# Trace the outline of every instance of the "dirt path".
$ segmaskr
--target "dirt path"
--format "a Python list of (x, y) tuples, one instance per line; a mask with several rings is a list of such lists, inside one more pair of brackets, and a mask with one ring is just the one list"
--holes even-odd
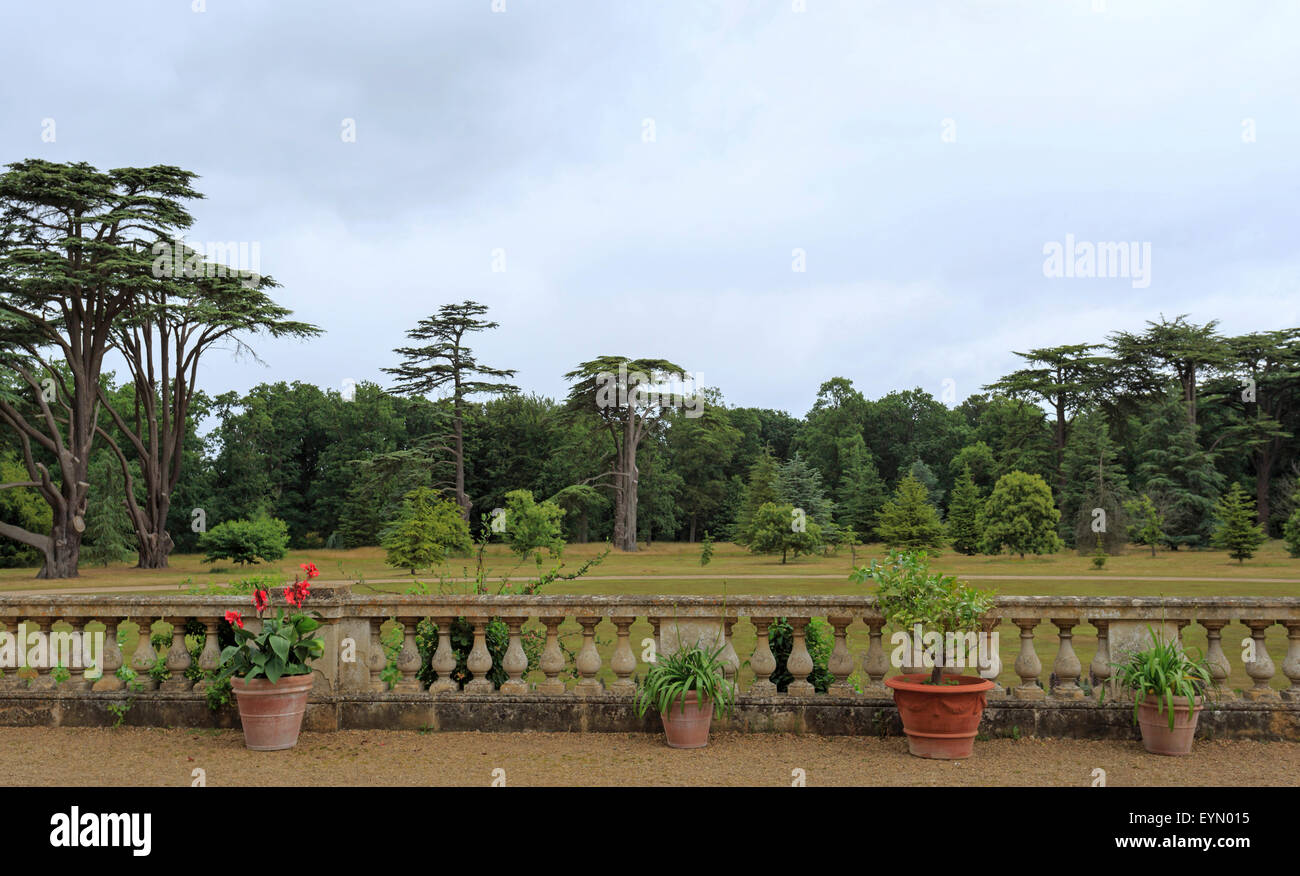
[(975, 756), (964, 762), (925, 761), (908, 756), (903, 738), (841, 737), (715, 733), (707, 750), (683, 751), (667, 749), (659, 735), (637, 734), (345, 732), (303, 735), (295, 750), (254, 753), (244, 748), (241, 731), (128, 728), (0, 728), (0, 785), (176, 786), (192, 784), (195, 769), (203, 769), (207, 785), (421, 785), (488, 786), (499, 768), (508, 786), (790, 785), (801, 769), (807, 786), (972, 785), (1090, 786), (1097, 768), (1105, 770), (1107, 785), (1253, 786), (1272, 785), (1300, 787), (1300, 743), (1198, 742), (1191, 758), (1166, 758), (1145, 754), (1137, 742), (1001, 739), (978, 742)]

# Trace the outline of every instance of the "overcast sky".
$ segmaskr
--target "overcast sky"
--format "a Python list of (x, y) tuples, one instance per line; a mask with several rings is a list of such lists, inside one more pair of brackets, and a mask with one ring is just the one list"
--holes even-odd
[[(201, 174), (191, 241), (254, 241), (280, 301), (327, 333), (314, 343), (257, 342), (265, 366), (213, 353), (200, 381), (209, 392), (295, 379), (338, 388), (348, 379), (380, 381), (407, 329), (445, 303), (474, 299), (489, 305), (501, 328), (473, 342), (481, 362), (516, 369), (523, 389), (559, 397), (567, 369), (599, 354), (666, 357), (722, 390), (729, 403), (807, 412), (822, 381), (845, 375), (870, 397), (918, 385), (939, 397), (950, 380), (958, 401), (1017, 365), (1011, 350), (1103, 339), (1107, 332), (1184, 312), (1234, 333), (1299, 325), (1300, 2), (1084, 0), (1005, 2), (498, 0), (395, 2), (203, 2), (44, 2), (6, 5), (0, 19), (8, 72), (0, 81), (0, 159), (84, 160), (102, 168), (172, 163)], [(1071, 234), (1077, 242), (1134, 244), (1146, 277), (1046, 277), (1045, 251)]]

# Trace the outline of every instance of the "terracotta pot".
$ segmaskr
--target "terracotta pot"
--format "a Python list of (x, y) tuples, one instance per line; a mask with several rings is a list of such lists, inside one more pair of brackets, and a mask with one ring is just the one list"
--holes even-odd
[(283, 676), (274, 684), (261, 677), (248, 681), (232, 677), (232, 687), (236, 697), (247, 748), (254, 750), (279, 750), (293, 747), (297, 742), (307, 701), (313, 682), (313, 675)]
[(927, 673), (893, 676), (883, 681), (892, 691), (908, 740), (910, 753), (917, 757), (949, 760), (969, 757), (973, 751), (973, 745), (986, 703), (986, 692), (995, 686), (992, 681), (973, 676), (945, 675), (945, 679), (956, 680), (956, 684), (929, 685)]
[(696, 691), (688, 691), (685, 696), (685, 702), (679, 699), (674, 699), (669, 711), (661, 715), (668, 747), (684, 749), (701, 748), (707, 746), (713, 711), (712, 702), (707, 698), (700, 702)]
[[(1175, 699), (1173, 712), (1175, 720), (1173, 730), (1168, 726), (1169, 711), (1165, 707), (1163, 712), (1157, 712), (1157, 703), (1149, 693), (1142, 703), (1138, 705), (1138, 721), (1144, 747), (1149, 753), (1172, 756), (1190, 755), (1199, 714), (1203, 709), (1203, 699), (1197, 696), (1194, 708), (1189, 711), (1186, 698)], [(1164, 706), (1163, 700), (1159, 705)]]

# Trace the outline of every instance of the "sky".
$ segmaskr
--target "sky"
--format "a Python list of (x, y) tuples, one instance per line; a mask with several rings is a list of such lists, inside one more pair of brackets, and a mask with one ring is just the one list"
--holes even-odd
[[(501, 327), (473, 339), (480, 362), (514, 370), (524, 391), (562, 397), (565, 372), (598, 355), (667, 358), (735, 404), (807, 412), (823, 380), (843, 375), (870, 398), (917, 386), (952, 404), (1019, 366), (1013, 351), (1091, 341), (1177, 313), (1232, 333), (1300, 326), (1300, 161), (1300, 3), (1088, 0), (978, 2), (781, 0), (440, 0), (419, 2), (43, 1), (0, 11), (8, 74), (0, 79), (0, 164), (32, 157), (113, 167), (171, 164), (199, 173), (190, 243), (237, 241), (257, 246), (261, 271), (281, 283), (274, 297), (326, 333), (314, 342), (255, 340), (259, 362), (215, 350), (205, 358), (199, 385), (213, 393), (284, 379), (343, 389), (350, 380), (385, 384), (406, 330), (447, 302), (482, 301)], [(1110, 253), (1090, 273), (1088, 249)]]

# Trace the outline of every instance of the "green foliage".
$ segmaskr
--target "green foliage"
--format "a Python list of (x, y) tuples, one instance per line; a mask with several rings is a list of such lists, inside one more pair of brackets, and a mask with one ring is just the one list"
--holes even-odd
[(817, 523), (825, 539), (834, 539), (835, 529), (832, 517), (833, 505), (826, 496), (820, 472), (807, 463), (801, 453), (797, 452), (790, 460), (779, 467), (778, 486), (781, 502), (802, 510), (807, 520)]
[(1284, 527), (1283, 535), (1291, 557), (1300, 557), (1300, 506), (1292, 512)]
[(1176, 548), (1181, 545), (1204, 546), (1212, 540), (1215, 502), (1222, 490), (1225, 476), (1216, 469), (1215, 456), (1201, 447), (1199, 427), (1188, 420), (1184, 401), (1176, 389), (1172, 389), (1155, 403), (1136, 426), (1137, 480), (1140, 492), (1150, 496), (1163, 517), (1167, 543)]
[[(310, 673), (309, 662), (323, 654), (324, 644), (317, 632), (321, 624), (319, 613), (292, 612), (282, 608), (263, 616), (264, 609), (256, 611), (262, 623), (260, 632), (254, 633), (244, 628), (237, 613), (228, 611), (226, 619), (232, 623), (233, 644), (223, 649), (216, 680), (226, 680), (236, 676), (248, 681), (262, 675), (274, 685), (282, 676), (302, 676)], [(304, 588), (292, 602), (300, 608), (307, 594)], [(265, 596), (260, 593), (254, 595), (254, 606)]]
[(206, 532), (199, 539), (198, 547), (205, 555), (203, 562), (211, 563), (223, 560), (230, 560), (240, 565), (262, 561), (271, 562), (284, 558), (288, 545), (288, 532), (286, 523), (282, 520), (261, 514), (252, 518), (224, 521)]
[(101, 452), (94, 458), (89, 471), (90, 490), (80, 557), (83, 562), (104, 566), (129, 560), (135, 555), (134, 542), (135, 534), (126, 510), (125, 488), (118, 460), (108, 452)]
[(444, 562), (449, 552), (467, 552), (472, 546), (468, 525), (461, 515), (460, 506), (454, 501), (439, 498), (437, 491), (425, 486), (408, 492), (403, 500), (401, 510), (382, 535), (381, 546), (386, 550), (386, 562), (392, 566), (409, 569), (413, 575), (419, 568), (431, 568)]
[(506, 493), (505, 518), (505, 530), (510, 549), (523, 560), (535, 552), (538, 564), (542, 562), (541, 550), (545, 550), (553, 557), (558, 557), (563, 553), (564, 543), (562, 521), (566, 511), (550, 500), (538, 503), (530, 490), (519, 489)]
[(886, 490), (873, 459), (860, 434), (855, 433), (840, 442), (839, 459), (842, 472), (837, 493), (836, 516), (840, 523), (865, 539), (875, 533), (879, 513), (886, 500)]
[(1143, 493), (1139, 499), (1132, 500), (1125, 504), (1125, 509), (1131, 521), (1128, 527), (1128, 537), (1133, 543), (1150, 546), (1152, 557), (1156, 556), (1156, 546), (1165, 542), (1166, 536), (1163, 526), (1163, 516), (1149, 495)]
[[(826, 693), (836, 678), (828, 670), (829, 659), (834, 645), (834, 632), (830, 624), (814, 617), (805, 628), (805, 644), (815, 667), (806, 680), (813, 685), (817, 693)], [(786, 692), (794, 678), (788, 669), (788, 660), (793, 648), (793, 629), (786, 617), (779, 617), (770, 625), (768, 632), (769, 646), (776, 661), (776, 667), (768, 679), (776, 685), (778, 692)]]
[(1063, 543), (1057, 532), (1060, 512), (1054, 504), (1050, 488), (1041, 476), (1014, 471), (1000, 477), (985, 505), (984, 550), (988, 553), (997, 554), (1003, 550), (1023, 556), (1028, 553), (1038, 554), (1053, 553), (1061, 549)]
[(963, 555), (974, 555), (979, 551), (983, 538), (983, 502), (968, 465), (964, 465), (960, 476), (954, 488), (948, 513), (947, 532), (952, 548)]
[(746, 542), (751, 552), (765, 554), (781, 554), (783, 564), (787, 561), (787, 557), (813, 553), (823, 542), (822, 529), (819, 524), (798, 514), (794, 506), (787, 504), (779, 506), (772, 503), (765, 503), (751, 517)]
[[(941, 634), (979, 631), (982, 618), (993, 607), (993, 592), (975, 589), (953, 576), (929, 571), (929, 556), (923, 551), (890, 551), (883, 564), (873, 560), (870, 565), (856, 568), (850, 576), (855, 583), (875, 582), (877, 586), (876, 600), (884, 619), (896, 630), (906, 631), (910, 636), (918, 623), (924, 631), (934, 631)], [(930, 683), (940, 684), (942, 661), (936, 660)]]
[(727, 644), (723, 642), (709, 650), (698, 645), (681, 647), (675, 652), (657, 655), (645, 678), (638, 687), (634, 702), (637, 715), (642, 718), (650, 707), (654, 706), (661, 715), (671, 713), (675, 703), (679, 711), (684, 710), (687, 692), (695, 691), (701, 703), (706, 700), (712, 703), (715, 716), (721, 717), (730, 713), (735, 701), (735, 686), (725, 679), (724, 667), (719, 658)]
[(707, 566), (713, 557), (714, 549), (714, 539), (708, 531), (705, 531), (701, 544), (701, 549), (700, 566)]
[(780, 472), (779, 467), (769, 448), (765, 446), (750, 469), (748, 480), (745, 486), (732, 538), (737, 544), (748, 545), (754, 531), (753, 518), (760, 508), (766, 504), (781, 505), (779, 485)]
[[(0, 491), (0, 521), (12, 524), (31, 532), (46, 533), (50, 531), (52, 516), (51, 508), (33, 488), (14, 488)], [(0, 538), (0, 567), (16, 567), (40, 564), (41, 552), (24, 544)], [(15, 483), (29, 481), (29, 474), (15, 452), (0, 452), (0, 483)]]
[(911, 472), (899, 482), (892, 496), (882, 509), (876, 531), (888, 547), (937, 550), (942, 547), (944, 539), (944, 529), (934, 506), (930, 504), (925, 486)]
[(1240, 563), (1253, 556), (1257, 550), (1267, 539), (1262, 527), (1255, 523), (1255, 511), (1247, 495), (1237, 483), (1233, 483), (1229, 490), (1220, 499), (1215, 510), (1217, 523), (1213, 533), (1212, 542), (1214, 547), (1228, 551), (1229, 555)]
[(1175, 721), (1174, 699), (1186, 699), (1189, 710), (1195, 708), (1195, 699), (1208, 694), (1212, 686), (1212, 678), (1208, 664), (1202, 655), (1194, 658), (1186, 653), (1177, 640), (1166, 640), (1151, 629), (1152, 646), (1127, 656), (1124, 662), (1114, 663), (1116, 682), (1134, 693), (1134, 724), (1138, 724), (1138, 709), (1148, 696), (1154, 697), (1159, 713), (1168, 715), (1169, 729), (1173, 729)]

